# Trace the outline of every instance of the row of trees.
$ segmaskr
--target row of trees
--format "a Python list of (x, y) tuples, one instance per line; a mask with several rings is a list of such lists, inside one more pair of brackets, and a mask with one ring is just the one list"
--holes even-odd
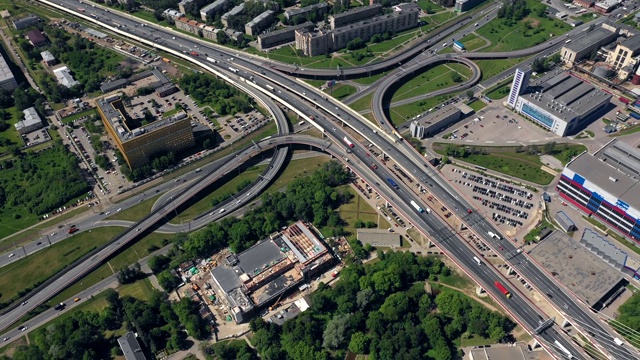
[(132, 181), (137, 181), (152, 176), (155, 172), (159, 172), (169, 168), (177, 164), (179, 160), (174, 153), (170, 152), (169, 153), (157, 155), (151, 159), (150, 163), (131, 169), (127, 166), (121, 166), (121, 172), (126, 178)]
[(500, 314), (489, 310), (457, 292), (447, 289), (429, 294), (425, 293), (423, 280), (449, 275), (449, 270), (439, 259), (420, 257), (408, 252), (378, 252), (379, 262), (367, 265), (353, 264), (342, 270), (340, 280), (332, 287), (320, 285), (318, 290), (312, 295), (311, 308), (297, 317), (284, 323), (281, 327), (258, 318), (251, 321), (250, 326), (254, 334), (251, 341), (263, 359), (269, 360), (284, 359), (319, 359), (344, 358), (346, 350), (361, 354), (368, 354), (371, 359), (412, 359), (429, 358), (443, 360), (461, 357), (456, 347), (457, 339), (476, 335), (500, 341), (515, 325)]
[[(116, 331), (124, 325), (128, 331), (135, 331), (147, 352), (154, 353), (164, 349), (177, 351), (188, 348), (187, 334), (198, 339), (206, 339), (210, 334), (207, 323), (199, 316), (198, 305), (186, 297), (173, 304), (168, 301), (165, 293), (154, 291), (147, 302), (128, 296), (122, 297), (113, 289), (107, 289), (104, 295), (108, 305), (102, 312), (77, 312), (44, 328), (36, 329), (31, 336), (32, 342), (28, 345), (22, 345), (17, 348), (13, 356), (13, 360), (34, 360), (111, 359), (115, 356), (122, 356), (116, 335), (105, 337), (105, 331)], [(1, 360), (9, 360), (9, 357), (2, 357)]]
[(252, 108), (252, 100), (248, 95), (209, 74), (199, 74), (193, 73), (184, 75), (179, 81), (180, 87), (195, 100), (211, 105), (217, 114), (221, 115), (250, 112)]

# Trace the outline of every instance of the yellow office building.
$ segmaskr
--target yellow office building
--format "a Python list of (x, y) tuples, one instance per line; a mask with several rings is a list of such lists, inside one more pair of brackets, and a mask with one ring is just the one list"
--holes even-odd
[(134, 168), (147, 164), (154, 155), (171, 152), (175, 153), (196, 145), (189, 119), (184, 112), (175, 115), (149, 124), (142, 124), (139, 120), (131, 118), (127, 113), (123, 104), (118, 95), (98, 99), (96, 102), (98, 111), (106, 129), (112, 137), (130, 168)]

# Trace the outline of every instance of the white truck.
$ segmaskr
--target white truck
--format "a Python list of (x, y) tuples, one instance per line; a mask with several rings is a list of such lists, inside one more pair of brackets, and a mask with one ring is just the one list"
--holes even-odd
[(474, 256), (473, 258), (474, 260), (478, 265), (482, 265), (482, 263), (480, 259), (478, 257)]
[(501, 237), (498, 235), (490, 231), (488, 233), (489, 236), (498, 240), (501, 240)]
[(613, 339), (614, 343), (615, 343), (619, 346), (622, 346), (624, 344), (620, 339), (616, 337), (616, 338)]

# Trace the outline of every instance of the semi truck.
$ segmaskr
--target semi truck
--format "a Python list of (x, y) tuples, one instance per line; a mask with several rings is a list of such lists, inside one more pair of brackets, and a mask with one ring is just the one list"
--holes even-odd
[(564, 353), (568, 359), (572, 359), (574, 358), (572, 354), (561, 344), (556, 340), (554, 343), (556, 347)]
[(494, 283), (495, 285), (501, 293), (503, 293), (507, 298), (511, 298), (511, 295), (509, 291), (498, 281), (497, 281)]
[(424, 211), (416, 202), (412, 200), (410, 203), (411, 203), (411, 204), (418, 212), (423, 213)]
[(354, 148), (354, 144), (345, 136), (343, 139), (343, 140), (350, 148)]

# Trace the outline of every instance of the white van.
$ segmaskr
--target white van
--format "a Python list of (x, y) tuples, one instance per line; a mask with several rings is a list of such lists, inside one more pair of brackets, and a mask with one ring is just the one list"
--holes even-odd
[(223, 207), (219, 212), (221, 214), (225, 212), (226, 211)]

